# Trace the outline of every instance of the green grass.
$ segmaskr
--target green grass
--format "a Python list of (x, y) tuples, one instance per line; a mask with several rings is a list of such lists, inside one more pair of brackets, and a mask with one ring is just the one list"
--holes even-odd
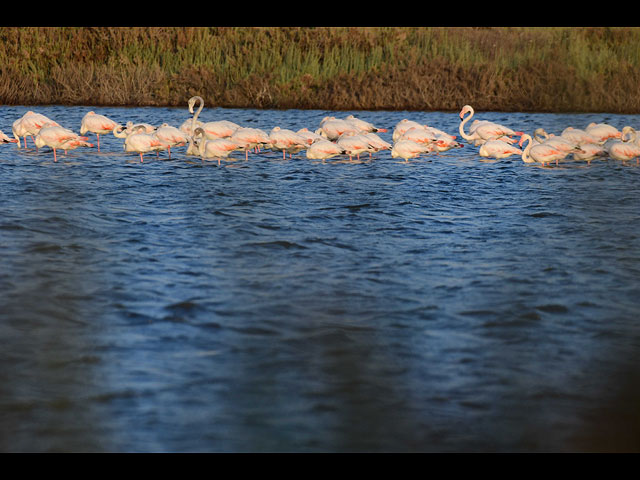
[(477, 109), (513, 111), (602, 111), (627, 113), (640, 112), (640, 93), (637, 87), (640, 76), (640, 28), (630, 27), (424, 27), (1, 27), (0, 32), (0, 100), (5, 104), (54, 104), (183, 106), (192, 95), (202, 95), (207, 105), (227, 107), (357, 109), (456, 110), (468, 102)]

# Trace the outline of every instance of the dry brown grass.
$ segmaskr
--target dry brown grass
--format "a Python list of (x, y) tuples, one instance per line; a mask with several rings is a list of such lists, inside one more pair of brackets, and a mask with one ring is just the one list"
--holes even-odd
[(5, 104), (46, 104), (180, 106), (192, 95), (202, 95), (208, 105), (227, 107), (276, 108), (455, 110), (467, 102), (482, 110), (527, 111), (603, 111), (629, 113), (640, 111), (640, 93), (637, 87), (640, 74), (640, 28), (547, 28), (533, 27), (509, 28), (319, 27), (315, 28), (151, 27), (1, 27), (0, 36), (0, 100)]

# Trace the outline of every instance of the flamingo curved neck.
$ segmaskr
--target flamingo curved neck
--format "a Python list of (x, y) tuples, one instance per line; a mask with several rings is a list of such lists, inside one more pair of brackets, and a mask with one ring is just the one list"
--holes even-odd
[(190, 113), (194, 113), (193, 108), (195, 104), (195, 102), (198, 102), (199, 106), (192, 119), (191, 127), (191, 131), (194, 132), (196, 127), (196, 121), (204, 106), (204, 100), (199, 96), (195, 96), (190, 100), (193, 100), (193, 103), (189, 102), (189, 109)]
[(112, 130), (114, 136), (118, 138), (127, 138), (127, 135), (125, 131), (124, 132), (124, 127), (120, 125), (119, 125)]
[(521, 148), (523, 143), (527, 141), (527, 146), (523, 149), (522, 154), (522, 159), (525, 163), (529, 163), (533, 162), (533, 160), (529, 155), (530, 150), (532, 146), (532, 141), (531, 143), (532, 138), (527, 134), (526, 134), (521, 137)]
[(469, 107), (468, 111), (470, 115), (463, 117), (463, 119), (459, 125), (459, 132), (462, 138), (469, 141), (474, 140), (474, 137), (473, 137), (469, 135), (464, 132), (464, 127), (468, 121), (472, 118), (474, 114), (474, 110), (470, 107)]

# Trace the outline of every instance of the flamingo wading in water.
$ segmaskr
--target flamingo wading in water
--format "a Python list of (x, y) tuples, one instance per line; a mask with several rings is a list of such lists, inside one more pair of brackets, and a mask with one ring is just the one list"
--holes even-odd
[(83, 118), (81, 122), (80, 134), (83, 135), (88, 132), (95, 133), (97, 137), (97, 148), (100, 152), (100, 134), (107, 134), (113, 131), (118, 125), (116, 122), (102, 115), (97, 114), (93, 111), (89, 111)]
[(137, 152), (140, 156), (140, 162), (143, 163), (143, 154), (152, 151), (157, 151), (165, 148), (165, 146), (155, 135), (144, 132), (144, 126), (140, 126), (135, 129), (134, 132), (127, 135), (126, 132), (121, 132), (122, 126), (119, 126), (113, 129), (113, 134), (118, 138), (124, 138), (125, 140), (123, 148), (127, 152)]
[(465, 105), (461, 110), (459, 114), (461, 121), (459, 125), (459, 132), (461, 137), (477, 146), (491, 139), (499, 138), (510, 143), (514, 143), (510, 136), (522, 136), (524, 132), (516, 131), (502, 125), (493, 122), (485, 121), (479, 121), (472, 126), (468, 135), (464, 130), (464, 126), (473, 116), (475, 112), (473, 108), (469, 105)]
[(67, 150), (76, 148), (79, 146), (93, 147), (93, 144), (87, 142), (88, 138), (83, 136), (81, 136), (70, 130), (60, 126), (55, 125), (45, 126), (41, 128), (35, 138), (35, 143), (38, 148), (46, 146), (53, 148), (54, 158), (54, 162), (57, 162), (57, 157), (56, 150), (59, 149)]

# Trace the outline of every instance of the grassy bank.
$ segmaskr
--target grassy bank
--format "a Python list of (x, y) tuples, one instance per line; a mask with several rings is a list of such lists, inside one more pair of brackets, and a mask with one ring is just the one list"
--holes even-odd
[(456, 110), (468, 102), (478, 110), (531, 111), (579, 111), (629, 113), (640, 113), (640, 28), (551, 27), (485, 28), (442, 27), (282, 27), (1, 27), (0, 32), (0, 103), (5, 104), (41, 104), (183, 106), (191, 95), (202, 95), (207, 106), (264, 108)]

